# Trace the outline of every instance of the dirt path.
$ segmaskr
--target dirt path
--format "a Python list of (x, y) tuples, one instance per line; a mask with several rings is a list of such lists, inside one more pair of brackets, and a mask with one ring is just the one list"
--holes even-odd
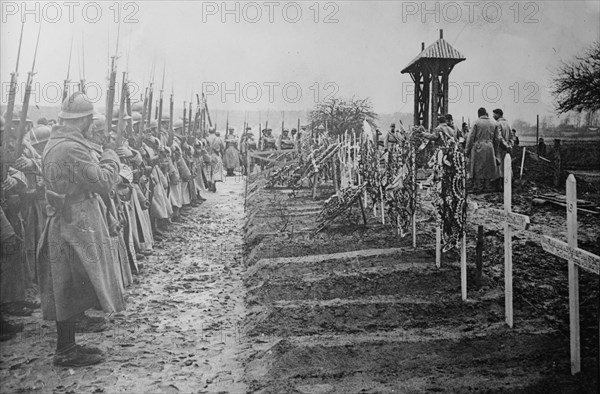
[(244, 290), (242, 282), (242, 228), (244, 196), (244, 184), (240, 179), (227, 178), (226, 182), (219, 184), (217, 194), (205, 193), (206, 202), (193, 210), (184, 223), (175, 225), (167, 239), (156, 246), (154, 255), (146, 259), (143, 273), (135, 277), (135, 282), (127, 291), (128, 306), (126, 311), (109, 316), (111, 329), (102, 333), (78, 335), (78, 340), (101, 348), (106, 354), (107, 361), (97, 366), (77, 369), (56, 368), (51, 365), (56, 337), (54, 324), (43, 323), (39, 311), (31, 317), (15, 319), (26, 324), (25, 330), (14, 339), (1, 344), (0, 378), (2, 382), (2, 392), (54, 392), (58, 393), (105, 392), (109, 393), (128, 392), (174, 393), (179, 392), (221, 392), (242, 393), (247, 391), (243, 379), (243, 366), (238, 362), (243, 333), (241, 322), (244, 318)]

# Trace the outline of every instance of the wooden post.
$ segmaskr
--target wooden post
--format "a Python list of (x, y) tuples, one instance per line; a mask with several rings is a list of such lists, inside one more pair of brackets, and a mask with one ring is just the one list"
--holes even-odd
[(416, 248), (416, 214), (417, 213), (413, 212), (412, 219), (412, 238), (413, 248)]
[(334, 187), (335, 194), (338, 194), (338, 188), (337, 175), (336, 162), (335, 157), (332, 157), (331, 161), (332, 171), (332, 179)]
[(316, 197), (317, 190), (318, 178), (318, 171), (314, 176), (313, 185), (312, 198), (315, 199)]
[(461, 293), (462, 299), (464, 302), (467, 298), (467, 275), (466, 242), (466, 232), (462, 233), (461, 250)]
[[(580, 332), (579, 309), (578, 267), (573, 260), (568, 260), (568, 267), (569, 293), (570, 334), (571, 373), (575, 374), (581, 371), (580, 360)], [(571, 174), (568, 178), (566, 182), (567, 214), (567, 228), (568, 246), (571, 248), (578, 248), (577, 219), (577, 206), (576, 183), (575, 177)]]
[(364, 204), (362, 199), (363, 198), (359, 197), (359, 202), (363, 219), (364, 225), (367, 226), (367, 219), (364, 208)]
[(412, 234), (413, 248), (417, 248), (417, 239), (416, 241), (417, 236), (416, 215), (417, 202), (418, 194), (417, 177), (416, 176), (417, 172), (416, 161), (416, 156), (414, 146), (411, 144), (412, 173), (413, 178), (414, 196), (414, 208), (412, 220)]
[[(509, 223), (507, 220), (504, 224), (504, 245), (505, 265), (504, 269), (505, 273), (505, 320), (508, 326), (512, 328), (513, 326), (513, 291), (512, 268), (512, 231)], [(506, 154), (504, 160), (504, 209), (508, 217), (512, 212), (511, 203), (512, 205), (512, 172), (511, 163), (512, 163), (510, 154)]]
[(525, 146), (523, 147), (522, 156), (520, 170), (520, 175), (519, 179), (521, 180), (522, 178), (524, 165), (526, 152), (526, 148)]
[[(463, 229), (461, 245), (461, 292), (463, 302), (467, 299), (467, 259), (466, 254), (467, 256), (466, 245), (466, 225)], [(465, 201), (467, 201), (466, 186), (466, 175), (464, 171), (463, 172), (462, 177), (464, 196)]]
[(436, 228), (436, 267), (439, 268), (441, 267), (441, 261), (442, 257), (441, 248), (441, 229), (438, 225)]
[(540, 114), (536, 115), (536, 151), (538, 155), (540, 154), (539, 147), (539, 115)]
[(384, 202), (384, 198), (383, 189), (381, 185), (380, 186), (381, 204), (381, 220), (382, 224), (385, 224), (385, 217)]
[(483, 225), (478, 225), (477, 239), (476, 248), (476, 266), (475, 281), (477, 288), (481, 288), (482, 282), (482, 271), (483, 263), (482, 259), (484, 242), (483, 233)]

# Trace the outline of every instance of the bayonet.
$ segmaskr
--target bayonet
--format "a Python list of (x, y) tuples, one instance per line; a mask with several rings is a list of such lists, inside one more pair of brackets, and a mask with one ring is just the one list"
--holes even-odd
[(33, 75), (35, 75), (35, 67), (37, 56), (41, 31), (42, 24), (40, 22), (36, 43), (32, 67), (28, 75), (24, 99), (21, 113), (20, 120), (17, 132), (17, 136), (18, 140), (15, 149), (15, 159), (21, 156), (22, 152), (22, 142), (27, 131), (26, 128), (27, 116), (32, 86)]
[(8, 163), (10, 163), (9, 155), (10, 151), (8, 142), (13, 136), (12, 131), (13, 127), (12, 123), (17, 86), (17, 81), (20, 57), (24, 27), (24, 21), (21, 27), (19, 43), (17, 56), (15, 70), (11, 75), (11, 80), (9, 90), (9, 95), (5, 117), (5, 130), (2, 136), (2, 169), (1, 178), (3, 182), (6, 178), (8, 167)]

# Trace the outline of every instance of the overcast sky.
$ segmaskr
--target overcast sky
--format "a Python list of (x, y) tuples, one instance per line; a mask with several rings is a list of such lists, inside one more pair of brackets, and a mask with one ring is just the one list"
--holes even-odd
[[(394, 1), (280, 2), (120, 1), (120, 15), (116, 15), (115, 2), (74, 2), (73, 23), (69, 19), (69, 6), (60, 2), (29, 2), (22, 48), (19, 81), (24, 82), (32, 62), (38, 26), (35, 16), (43, 20), (35, 77), (37, 96), (33, 99), (40, 105), (57, 103), (56, 87), (66, 78), (71, 38), (75, 36), (70, 79), (77, 80), (82, 41), (85, 49), (85, 74), (91, 96), (97, 96), (96, 85), (105, 90), (109, 55), (115, 54), (116, 38), (120, 19), (118, 78), (128, 68), (130, 79), (141, 86), (147, 86), (154, 63), (156, 87), (160, 88), (165, 65), (165, 98), (174, 90), (177, 107), (204, 86), (211, 108), (275, 111), (309, 108), (329, 94), (345, 97), (371, 98), (376, 113), (412, 112), (412, 82), (409, 75), (399, 73), (420, 51), (421, 41), (427, 46), (439, 38), (439, 29), (444, 29), (444, 38), (468, 59), (457, 65), (450, 76), (450, 111), (456, 117), (475, 117), (477, 107), (504, 108), (508, 119), (521, 118), (533, 121), (536, 113), (552, 113), (553, 103), (549, 90), (552, 74), (561, 61), (570, 59), (600, 38), (600, 1), (569, 1), (427, 2)], [(23, 13), (21, 2), (2, 1), (1, 56), (2, 104), (6, 102), (8, 81), (14, 68)], [(104, 106), (104, 98), (98, 98), (98, 106)], [(231, 91), (224, 98), (223, 89)], [(233, 12), (225, 13), (224, 6)]]

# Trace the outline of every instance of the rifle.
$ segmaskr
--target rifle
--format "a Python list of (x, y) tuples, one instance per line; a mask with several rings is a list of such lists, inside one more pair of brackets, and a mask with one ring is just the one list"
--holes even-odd
[(17, 80), (19, 63), (23, 33), (24, 25), (23, 21), (21, 29), (19, 44), (17, 57), (15, 71), (11, 74), (11, 78), (7, 108), (5, 118), (5, 131), (2, 137), (2, 168), (1, 179), (5, 181), (8, 170), (8, 164), (12, 161), (9, 157), (10, 152), (8, 143), (9, 139), (12, 135), (12, 122), (17, 86)]
[(169, 113), (170, 117), (169, 122), (169, 131), (168, 146), (172, 146), (174, 138), (174, 132), (173, 127), (174, 119), (174, 108), (173, 89), (170, 98)]
[(147, 113), (148, 113), (148, 106), (149, 102), (148, 97), (148, 88), (146, 87), (145, 89), (141, 117), (141, 121), (140, 132), (144, 132), (146, 129), (145, 125)]
[(120, 32), (120, 24), (119, 22), (117, 34), (115, 51), (115, 55), (111, 57), (111, 64), (109, 82), (109, 87), (107, 99), (106, 110), (106, 120), (107, 134), (111, 132), (112, 128), (112, 123), (113, 113), (115, 94), (116, 72), (116, 60), (118, 57), (118, 51)]
[[(204, 110), (200, 108), (200, 99), (198, 94), (196, 94), (197, 102), (197, 108), (195, 114), (194, 120), (193, 129), (192, 129), (194, 133), (197, 133), (197, 130), (201, 128), (204, 129), (204, 127), (202, 123), (202, 117)], [(190, 103), (190, 123), (191, 121), (191, 101)], [(204, 132), (203, 130), (202, 133), (202, 137), (205, 137)]]
[(153, 66), (151, 72), (151, 78), (148, 96), (148, 103), (147, 120), (148, 128), (152, 119), (152, 113), (153, 93), (153, 88), (155, 72), (155, 63), (153, 63)]
[(226, 140), (229, 133), (229, 113), (227, 110), (226, 123), (226, 129), (225, 134), (225, 138)]
[(125, 107), (126, 91), (126, 72), (123, 72), (122, 83), (120, 102), (117, 126), (117, 136), (116, 143), (117, 147), (121, 147), (123, 138), (122, 134), (124, 118)]
[(83, 40), (83, 33), (82, 31), (81, 50), (81, 59), (80, 80), (80, 91), (85, 94), (85, 58)]
[[(189, 106), (189, 113), (188, 117), (189, 117), (188, 121), (188, 125), (189, 133), (191, 136), (195, 136), (196, 129), (192, 129), (192, 102), (190, 99)], [(195, 126), (195, 121), (194, 124)]]
[(41, 31), (41, 22), (40, 24), (35, 49), (33, 62), (31, 71), (28, 74), (24, 99), (21, 113), (19, 125), (17, 131), (17, 143), (15, 149), (15, 159), (21, 156), (23, 148), (22, 143), (25, 135), (27, 131), (26, 126), (29, 103), (32, 87), (32, 83), (37, 55), (40, 35)]
[(163, 69), (163, 73), (162, 84), (159, 97), (158, 109), (157, 120), (158, 118), (157, 134), (160, 139), (161, 124), (162, 118), (163, 102), (164, 82), (166, 64), (165, 62)]
[(68, 96), (69, 91), (68, 86), (69, 81), (70, 83), (70, 70), (72, 54), (73, 46), (73, 37), (72, 35), (70, 50), (68, 64), (68, 69), (67, 73), (66, 78), (64, 81), (62, 99), (63, 103), (64, 101)]
[(187, 107), (186, 105), (187, 103), (184, 99), (183, 110), (183, 120), (182, 135), (187, 136), (186, 131), (187, 113)]
[(133, 136), (133, 124), (131, 103), (131, 99), (128, 82), (125, 84), (125, 88), (126, 99), (125, 103), (126, 103), (126, 112), (129, 117), (127, 121), (126, 129), (127, 131), (127, 138), (129, 138)]
[(203, 96), (205, 111), (208, 122), (209, 128), (212, 127), (212, 122), (210, 116), (209, 110), (207, 105), (207, 101), (204, 97), (204, 93), (203, 92)]

